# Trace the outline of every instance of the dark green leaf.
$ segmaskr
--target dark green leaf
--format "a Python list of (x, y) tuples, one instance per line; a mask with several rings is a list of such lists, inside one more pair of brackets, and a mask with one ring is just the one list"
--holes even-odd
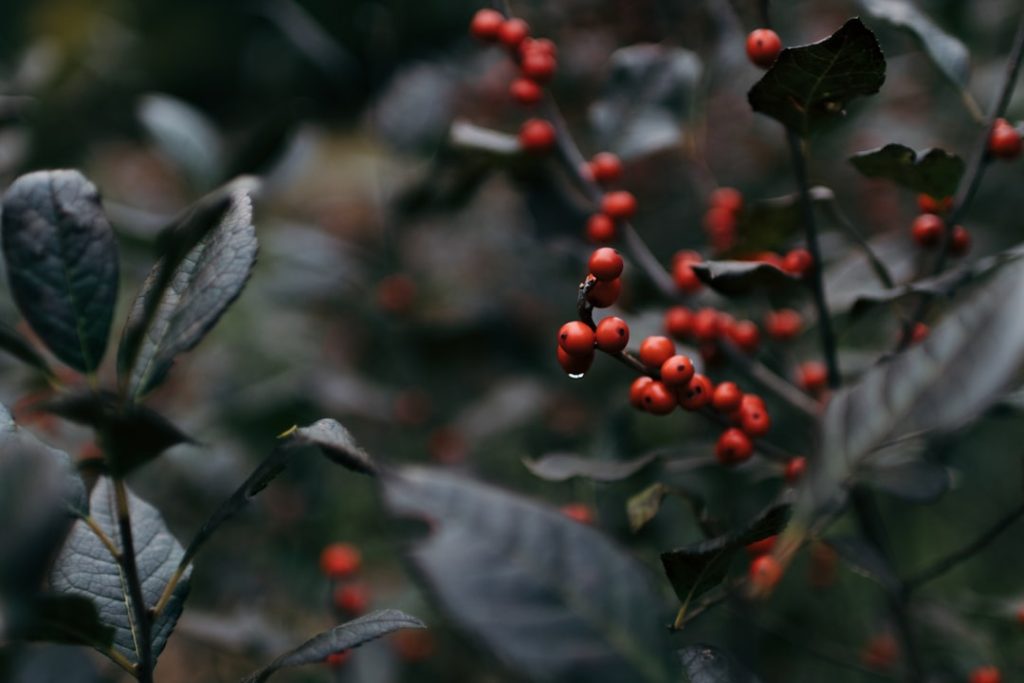
[(336, 627), (313, 638), (297, 648), (283, 655), (264, 668), (247, 676), (242, 683), (262, 683), (267, 680), (280, 669), (322, 662), (331, 654), (354, 648), (381, 637), (402, 629), (421, 629), (426, 627), (420, 620), (398, 610), (391, 609), (373, 612)]
[(80, 596), (39, 594), (31, 597), (16, 597), (0, 617), (0, 640), (17, 640), (50, 642), (91, 646), (101, 650), (108, 649), (113, 644), (114, 629), (101, 623), (96, 607), (91, 600)]
[(92, 427), (95, 431), (107, 457), (112, 472), (125, 474), (153, 459), (169, 448), (182, 443), (195, 443), (192, 439), (155, 411), (139, 404), (123, 402), (116, 394), (108, 391), (86, 391), (61, 396), (42, 405), (42, 409), (77, 423)]
[(845, 561), (851, 570), (858, 574), (878, 583), (890, 593), (895, 594), (900, 588), (900, 580), (896, 575), (890, 564), (875, 548), (859, 538), (853, 537), (843, 537), (845, 538), (826, 539), (826, 543), (835, 550), (840, 557)]
[(0, 323), (0, 348), (24, 363), (41, 371), (48, 376), (52, 373), (46, 362), (26, 340), (14, 329), (3, 323)]
[(523, 463), (531, 473), (540, 478), (549, 481), (565, 481), (572, 478), (579, 477), (605, 482), (620, 481), (635, 474), (657, 459), (658, 454), (649, 454), (627, 461), (603, 460), (565, 453), (553, 453), (536, 460), (523, 459)]
[(437, 469), (409, 468), (382, 478), (384, 501), (394, 515), (419, 519), (429, 523), (433, 533), (413, 548), (410, 560), (433, 595), (461, 628), (475, 636), (505, 663), (528, 678), (540, 681), (578, 682), (673, 681), (667, 633), (661, 618), (662, 600), (649, 584), (645, 569), (628, 554), (595, 529), (573, 521), (553, 509)]
[(222, 176), (224, 163), (222, 138), (215, 125), (203, 114), (185, 102), (165, 94), (150, 94), (141, 99), (137, 108), (138, 118), (163, 155), (182, 171), (194, 187), (206, 190)]
[[(777, 250), (798, 234), (802, 234), (804, 229), (799, 194), (794, 193), (751, 203), (740, 217), (738, 223), (738, 239), (736, 247), (727, 252), (729, 256), (749, 255), (759, 252)], [(823, 186), (814, 186), (809, 189), (814, 208), (820, 208), (835, 201), (835, 196), (832, 190)]]
[(631, 530), (635, 533), (641, 529), (655, 517), (660, 509), (663, 498), (671, 493), (671, 488), (659, 482), (651, 485), (640, 492), (630, 497), (627, 502), (627, 514)]
[(801, 287), (801, 279), (791, 276), (775, 266), (767, 263), (750, 261), (705, 261), (691, 266), (693, 270), (702, 281), (716, 291), (727, 296), (736, 296), (758, 291), (777, 291)]
[(639, 44), (617, 50), (611, 57), (611, 74), (603, 96), (590, 108), (590, 119), (603, 149), (612, 150), (624, 158), (638, 157), (679, 145), (683, 139), (683, 127), (691, 112), (695, 100), (694, 92), (701, 82), (704, 67), (699, 57), (689, 50), (658, 44)]
[(137, 397), (151, 390), (162, 382), (177, 356), (193, 348), (215, 324), (244, 288), (256, 259), (257, 242), (252, 219), (252, 201), (253, 181), (242, 178), (213, 193), (196, 204), (163, 237), (164, 255), (151, 272), (134, 303), (126, 325), (118, 359), (119, 375), (130, 396)]
[(954, 194), (965, 169), (965, 164), (959, 156), (940, 149), (928, 149), (919, 153), (908, 147), (896, 143), (892, 143), (880, 148), (857, 153), (848, 160), (864, 175), (870, 178), (884, 178), (919, 193), (923, 193), (940, 199)]
[(877, 94), (885, 79), (885, 59), (874, 35), (859, 19), (853, 18), (828, 39), (809, 45), (784, 49), (764, 77), (749, 91), (748, 98), (753, 109), (779, 121), (793, 132), (805, 136), (826, 124), (844, 117), (846, 104), (855, 97)]
[(322, 419), (311, 425), (291, 430), (283, 435), (296, 445), (306, 445), (318, 447), (324, 455), (333, 462), (356, 472), (373, 475), (377, 473), (377, 466), (368, 453), (357, 444), (354, 438), (346, 428), (333, 419)]
[(678, 652), (684, 675), (683, 683), (759, 683), (759, 679), (734, 661), (730, 656), (718, 648), (708, 645), (689, 645)]
[[(103, 624), (114, 628), (114, 649), (133, 663), (138, 661), (130, 598), (122, 578), (120, 566), (104, 544), (84, 521), (79, 521), (74, 526), (53, 568), (51, 583), (53, 590), (61, 594), (81, 596), (92, 600), (98, 610)], [(154, 607), (175, 571), (183, 554), (182, 547), (168, 530), (157, 510), (128, 491), (128, 500), (137, 566), (147, 609)], [(112, 542), (119, 552), (123, 552), (117, 519), (114, 487), (109, 478), (103, 477), (95, 485), (90, 498), (91, 518)], [(180, 615), (189, 585), (190, 570), (186, 570), (167, 604), (154, 621), (152, 632), (152, 647), (154, 658), (160, 654)]]
[(906, 0), (858, 0), (859, 5), (872, 17), (885, 21), (911, 34), (918, 42), (938, 68), (953, 84), (962, 89), (967, 85), (970, 67), (970, 55), (965, 45), (939, 27), (913, 3)]
[(28, 173), (20, 177), (8, 188), (3, 198), (2, 243), (13, 298), (22, 314), (40, 338), (60, 360), (81, 372), (92, 372), (100, 365), (106, 348), (117, 294), (119, 266), (115, 236), (103, 212), (98, 189), (75, 169)]

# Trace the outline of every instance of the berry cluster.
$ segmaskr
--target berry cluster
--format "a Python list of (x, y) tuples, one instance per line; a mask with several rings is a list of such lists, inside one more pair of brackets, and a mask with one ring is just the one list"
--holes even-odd
[[(938, 213), (926, 211), (918, 215), (914, 220), (911, 227), (912, 238), (918, 245), (924, 248), (929, 248), (937, 246), (941, 243), (946, 224), (942, 217)], [(971, 236), (968, 230), (960, 225), (955, 225), (950, 236), (948, 247), (950, 255), (958, 257), (966, 255), (970, 249), (971, 243)], [(937, 209), (941, 211), (947, 204), (942, 201), (936, 201), (926, 195), (921, 195), (918, 200), (919, 206)]]
[[(353, 545), (339, 542), (327, 545), (321, 552), (320, 561), (321, 572), (331, 583), (331, 597), (333, 609), (342, 616), (349, 618), (359, 616), (365, 612), (369, 602), (369, 592), (365, 584), (353, 580), (361, 568), (362, 560), (360, 551)], [(345, 650), (331, 654), (325, 660), (329, 666), (338, 667), (345, 663), (351, 655), (351, 650)]]

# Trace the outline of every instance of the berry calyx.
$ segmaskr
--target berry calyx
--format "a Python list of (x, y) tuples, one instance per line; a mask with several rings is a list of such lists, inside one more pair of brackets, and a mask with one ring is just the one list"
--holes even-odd
[(805, 457), (801, 456), (797, 456), (787, 462), (784, 471), (784, 480), (791, 485), (796, 484), (802, 477), (806, 469), (807, 462)]
[(647, 367), (653, 370), (659, 370), (664, 362), (675, 354), (675, 346), (670, 338), (663, 336), (650, 336), (643, 340), (639, 349), (639, 357), (641, 362)]
[(509, 48), (514, 49), (518, 48), (529, 35), (530, 29), (529, 25), (523, 20), (519, 18), (512, 18), (504, 21), (498, 29), (497, 34), (497, 39), (503, 44)]
[(681, 387), (689, 384), (695, 373), (694, 367), (692, 361), (686, 355), (673, 355), (663, 362), (660, 369), (661, 380), (665, 384), (671, 387)]
[(585, 355), (577, 355), (566, 352), (560, 344), (556, 348), (557, 358), (559, 363), (562, 368), (568, 375), (576, 377), (583, 375), (591, 366), (593, 362), (594, 356), (593, 352)]
[(588, 263), (589, 270), (599, 281), (608, 281), (616, 279), (621, 275), (624, 265), (623, 259), (615, 249), (608, 247), (603, 247), (594, 251), (591, 256)]
[(537, 82), (528, 78), (516, 78), (510, 85), (509, 92), (513, 99), (517, 102), (524, 105), (532, 105), (540, 102), (543, 98), (543, 90)]
[(972, 671), (969, 679), (970, 683), (1002, 683), (1002, 678), (1000, 670), (994, 666), (983, 666)]
[(736, 428), (729, 428), (722, 433), (716, 444), (715, 455), (717, 460), (724, 465), (733, 465), (749, 459), (753, 453), (753, 443), (747, 434)]
[(743, 197), (740, 191), (731, 187), (720, 187), (711, 192), (709, 199), (709, 206), (727, 211), (733, 215), (737, 215), (742, 211), (743, 205)]
[(799, 365), (797, 372), (797, 384), (805, 391), (812, 394), (817, 394), (826, 388), (828, 376), (826, 365), (818, 361), (807, 361)]
[(558, 335), (558, 344), (563, 350), (572, 355), (585, 356), (593, 353), (595, 338), (594, 331), (587, 325), (580, 321), (571, 321), (564, 324), (560, 329)]
[(757, 66), (764, 68), (770, 67), (775, 61), (782, 49), (782, 41), (776, 32), (770, 29), (761, 28), (753, 30), (748, 36), (746, 42), (746, 52), (751, 62)]
[(749, 570), (749, 575), (751, 583), (755, 590), (759, 592), (767, 592), (774, 588), (779, 582), (782, 576), (782, 568), (778, 561), (770, 554), (766, 554), (758, 557), (752, 561)]
[(671, 413), (675, 408), (677, 404), (676, 396), (673, 392), (664, 382), (654, 380), (644, 391), (643, 399), (644, 409), (649, 412), (656, 415), (666, 415)]
[(625, 349), (629, 340), (629, 328), (626, 322), (620, 318), (612, 316), (603, 319), (598, 323), (595, 333), (595, 341), (597, 348), (608, 353), (617, 353)]
[(340, 579), (352, 576), (360, 569), (362, 560), (360, 551), (353, 545), (346, 543), (332, 543), (324, 548), (320, 557), (320, 570), (328, 579)]
[(490, 42), (497, 40), (499, 30), (505, 21), (505, 17), (499, 12), (493, 9), (482, 9), (474, 14), (470, 24), (470, 34), (477, 39)]
[(621, 279), (617, 278), (612, 280), (602, 281), (595, 278), (587, 294), (588, 301), (596, 308), (606, 308), (613, 305), (618, 299), (620, 295), (622, 286)]
[(643, 410), (645, 408), (643, 398), (647, 389), (655, 380), (648, 376), (641, 376), (634, 380), (630, 386), (629, 397), (629, 401), (632, 407)]
[(589, 168), (592, 176), (595, 181), (601, 183), (608, 183), (616, 181), (621, 177), (622, 171), (622, 163), (618, 156), (609, 152), (600, 152), (593, 157), (589, 163)]
[(594, 523), (596, 517), (593, 509), (589, 506), (583, 503), (568, 503), (560, 507), (560, 512), (565, 516), (579, 523), (589, 525)]
[(610, 242), (615, 239), (616, 229), (614, 220), (605, 214), (598, 213), (591, 215), (587, 222), (586, 229), (587, 238), (591, 243), (601, 244)]
[(1005, 118), (999, 118), (994, 123), (989, 135), (988, 144), (988, 151), (993, 157), (1008, 160), (1017, 158), (1022, 152), (1022, 140), (1019, 132)]
[(525, 121), (520, 128), (518, 139), (521, 146), (524, 150), (532, 154), (542, 154), (548, 152), (554, 147), (556, 139), (556, 131), (551, 123), (543, 119), (532, 118)]
[(714, 409), (722, 413), (729, 413), (739, 408), (743, 397), (743, 393), (735, 383), (726, 381), (721, 383), (714, 388), (711, 404)]
[(704, 375), (696, 373), (685, 388), (678, 390), (677, 396), (680, 406), (687, 410), (694, 411), (698, 410), (710, 404), (713, 390), (711, 381)]
[(635, 197), (631, 192), (625, 191), (614, 191), (605, 194), (601, 202), (601, 209), (603, 213), (616, 220), (627, 220), (634, 216), (637, 208), (637, 203)]
[(969, 252), (971, 245), (971, 236), (969, 231), (961, 225), (955, 225), (950, 238), (949, 247), (949, 253), (956, 257), (961, 257), (965, 255)]
[(752, 354), (756, 352), (760, 344), (760, 330), (754, 322), (747, 320), (740, 320), (729, 327), (728, 334), (733, 343), (742, 350), (748, 354)]
[(805, 277), (810, 271), (813, 265), (813, 257), (807, 249), (800, 248), (789, 251), (782, 260), (782, 270), (791, 275), (798, 277)]
[(668, 309), (665, 314), (664, 319), (664, 325), (666, 333), (675, 338), (681, 340), (685, 338), (691, 333), (692, 325), (692, 312), (688, 308), (681, 306), (676, 306)]
[(917, 216), (913, 222), (911, 228), (912, 236), (914, 240), (919, 246), (926, 247), (931, 247), (937, 245), (941, 239), (944, 228), (944, 222), (940, 217), (934, 214), (926, 213)]
[(796, 311), (792, 309), (779, 309), (781, 310), (771, 312), (766, 316), (764, 328), (766, 333), (775, 340), (784, 341), (792, 340), (800, 334), (803, 324), (802, 316)]
[(357, 616), (365, 613), (369, 605), (370, 599), (370, 593), (368, 587), (362, 583), (357, 582), (337, 586), (333, 593), (333, 602), (336, 608), (347, 615), (353, 616)]
[(772, 535), (765, 538), (746, 545), (745, 549), (752, 559), (771, 553), (778, 539), (778, 535)]

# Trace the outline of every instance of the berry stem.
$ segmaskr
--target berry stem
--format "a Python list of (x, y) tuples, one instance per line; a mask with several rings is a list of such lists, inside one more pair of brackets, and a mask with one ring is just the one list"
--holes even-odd
[(809, 186), (806, 162), (801, 140), (797, 134), (787, 130), (787, 137), (799, 191), (802, 217), (805, 229), (807, 246), (813, 259), (810, 276), (807, 280), (811, 289), (817, 314), (823, 353), (828, 373), (828, 383), (831, 388), (838, 388), (841, 383), (835, 337), (825, 295), (822, 274), (820, 248)]

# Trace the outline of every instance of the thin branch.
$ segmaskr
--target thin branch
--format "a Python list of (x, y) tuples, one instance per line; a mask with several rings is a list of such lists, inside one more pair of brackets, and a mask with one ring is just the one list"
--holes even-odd
[(834, 200), (825, 204), (829, 217), (847, 232), (864, 254), (872, 269), (882, 285), (887, 289), (895, 288), (895, 283), (887, 267), (875, 253), (868, 241), (841, 210)]
[(781, 399), (794, 409), (808, 417), (815, 419), (819, 417), (822, 408), (819, 404), (782, 377), (775, 373), (765, 365), (754, 361), (727, 339), (720, 339), (717, 343), (729, 359), (730, 363), (742, 371), (752, 379)]
[(138, 655), (138, 662), (134, 670), (140, 683), (153, 683), (153, 665), (150, 615), (145, 605), (136, 559), (127, 493), (123, 479), (113, 478), (120, 538), (122, 547), (121, 564), (128, 587), (132, 610), (136, 627), (133, 631), (136, 636), (136, 648)]

